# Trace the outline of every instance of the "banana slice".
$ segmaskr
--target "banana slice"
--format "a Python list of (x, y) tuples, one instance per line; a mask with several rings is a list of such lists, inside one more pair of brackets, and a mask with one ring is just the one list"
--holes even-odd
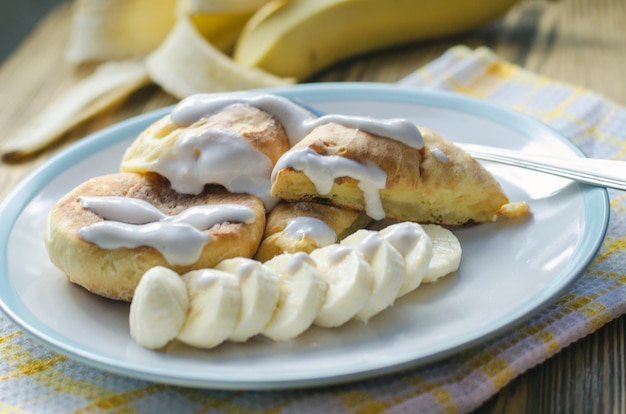
[(433, 282), (439, 278), (456, 271), (460, 265), (462, 254), (462, 249), (459, 241), (451, 231), (438, 225), (429, 224), (427, 225), (422, 225), (422, 227), (432, 241), (433, 247), (433, 255), (429, 265), (428, 271), (424, 278), (423, 282)]
[(418, 287), (428, 272), (429, 266), (432, 256), (433, 247), (432, 242), (424, 230), (419, 224), (411, 222), (401, 222), (389, 226), (379, 231), (380, 236), (389, 241), (400, 253), (404, 259), (404, 280), (398, 294), (399, 297), (404, 295), (412, 291)]
[(241, 305), (241, 297), (239, 281), (235, 275), (214, 269), (193, 270), (182, 276), (190, 298), (190, 308), (184, 324), (177, 336), (177, 340), (198, 348), (211, 348), (217, 346), (228, 338), (234, 330), (238, 322)]
[(152, 79), (169, 93), (179, 98), (183, 98), (196, 93), (205, 93), (249, 89), (285, 85), (294, 83), (294, 79), (280, 78), (259, 69), (244, 67), (236, 63), (229, 57), (204, 39), (192, 22), (189, 17), (181, 16), (163, 43), (146, 58), (146, 67)]
[(241, 291), (241, 309), (238, 322), (234, 330), (230, 335), (228, 339), (235, 342), (243, 342), (262, 331), (263, 327), (270, 321), (278, 301), (279, 294), (278, 277), (277, 273), (272, 269), (255, 260), (242, 257), (223, 260), (214, 269), (235, 274), (239, 280)]
[(184, 324), (189, 304), (189, 299), (185, 285), (180, 276), (172, 270), (164, 267), (157, 266), (152, 268), (145, 273), (137, 286), (131, 303), (129, 320), (131, 337), (141, 346), (151, 349), (159, 349), (166, 345), (175, 338)]
[(393, 304), (398, 295), (404, 280), (404, 258), (396, 248), (388, 241), (381, 237), (377, 231), (361, 229), (341, 241), (342, 245), (351, 246), (365, 258), (372, 268), (371, 294), (363, 309), (356, 314), (356, 319), (365, 322)]
[(327, 283), (328, 287), (324, 301), (314, 321), (316, 325), (326, 327), (337, 327), (352, 319), (365, 305), (370, 297), (370, 287), (372, 279), (372, 269), (368, 262), (354, 249), (348, 245), (334, 244), (319, 248), (310, 253), (311, 258), (316, 262), (322, 278)]
[(276, 309), (269, 323), (264, 327), (262, 334), (275, 341), (282, 341), (296, 337), (310, 327), (316, 317), (325, 297), (327, 286), (322, 279), (314, 261), (307, 254), (301, 252), (297, 253), (288, 253), (279, 255), (264, 263), (279, 274), (280, 293)]

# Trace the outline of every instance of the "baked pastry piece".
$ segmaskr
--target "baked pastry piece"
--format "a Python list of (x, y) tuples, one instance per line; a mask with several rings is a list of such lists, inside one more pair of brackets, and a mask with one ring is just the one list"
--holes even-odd
[(365, 215), (357, 211), (315, 202), (300, 202), (294, 203), (280, 202), (269, 213), (263, 238), (254, 259), (264, 262), (279, 254), (301, 252), (309, 253), (318, 248), (337, 242), (353, 232), (366, 226), (371, 220)]
[[(419, 128), (425, 145), (418, 148), (390, 138), (383, 137), (336, 123), (329, 123), (317, 127), (280, 159), (273, 173), (272, 195), (292, 202), (307, 200), (325, 199), (335, 205), (360, 211), (368, 211), (368, 215), (376, 219), (388, 218), (398, 220), (449, 225), (459, 225), (471, 222), (481, 223), (493, 221), (500, 215), (524, 215), (528, 212), (526, 204), (511, 204), (495, 178), (471, 156), (427, 128)], [(326, 178), (322, 170), (333, 176), (332, 187), (328, 185), (325, 191), (318, 191)], [(341, 171), (354, 171), (361, 175), (357, 178)], [(372, 215), (377, 203), (382, 210)], [(295, 152), (300, 152), (299, 157), (290, 157)], [(333, 163), (338, 160), (343, 162), (338, 167)], [(370, 181), (359, 187), (365, 178)], [(345, 166), (346, 160), (355, 164)]]
[[(130, 301), (141, 276), (154, 265), (168, 267), (181, 274), (192, 270), (212, 267), (224, 259), (241, 256), (252, 257), (256, 251), (265, 227), (265, 210), (259, 198), (245, 194), (233, 194), (218, 186), (207, 186), (199, 195), (184, 195), (173, 190), (166, 179), (156, 174), (118, 173), (94, 178), (78, 186), (61, 199), (50, 212), (45, 231), (45, 245), (52, 263), (63, 271), (69, 280), (99, 295), (118, 300)], [(122, 247), (109, 225), (121, 222), (122, 230), (133, 234), (123, 241), (128, 247)], [(135, 203), (118, 210), (115, 201)], [(152, 239), (142, 239), (143, 233), (154, 231)], [(172, 231), (168, 230), (170, 223), (162, 224), (167, 221), (177, 223)], [(84, 229), (97, 229), (95, 234)], [(107, 246), (99, 247), (103, 243), (114, 243)], [(168, 233), (161, 233), (165, 227)]]
[(266, 112), (246, 104), (234, 104), (220, 108), (217, 112), (208, 114), (188, 125), (179, 125), (173, 121), (171, 115), (167, 115), (150, 126), (137, 137), (126, 151), (121, 162), (121, 171), (138, 173), (155, 172), (167, 178), (178, 192), (196, 194), (203, 190), (205, 184), (221, 184), (233, 193), (247, 193), (255, 195), (263, 199), (268, 208), (277, 201), (269, 197), (270, 175), (275, 163), (283, 153), (289, 149), (289, 142), (283, 126), (272, 116)]

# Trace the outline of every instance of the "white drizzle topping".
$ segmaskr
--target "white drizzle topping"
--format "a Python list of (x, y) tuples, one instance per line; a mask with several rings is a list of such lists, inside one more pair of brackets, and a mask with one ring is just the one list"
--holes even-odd
[(440, 149), (434, 146), (431, 150), (432, 155), (440, 162), (446, 164), (449, 160), (446, 154)]
[(230, 105), (245, 104), (255, 107), (268, 113), (278, 120), (284, 127), (292, 147), (317, 127), (324, 124), (333, 123), (341, 124), (347, 127), (362, 130), (377, 135), (393, 139), (420, 150), (423, 146), (423, 138), (416, 125), (405, 119), (391, 119), (383, 120), (364, 117), (340, 115), (325, 115), (318, 118), (307, 111), (301, 106), (290, 100), (276, 95), (253, 95), (241, 93), (241, 94), (220, 95), (198, 94), (184, 99), (174, 108), (171, 114), (172, 121), (181, 126), (187, 126)]
[(107, 220), (120, 221), (131, 224), (144, 224), (160, 220), (166, 216), (166, 215), (145, 200), (119, 196), (95, 197), (79, 196), (78, 198), (80, 205), (90, 210), (101, 217), (106, 217)]
[(321, 220), (311, 217), (300, 216), (289, 220), (283, 232), (285, 236), (294, 240), (301, 240), (306, 237), (314, 240), (318, 247), (326, 246), (335, 243), (337, 236), (334, 230)]
[(285, 168), (291, 168), (295, 170), (304, 172), (314, 185), (318, 194), (325, 195), (331, 191), (335, 179), (341, 177), (351, 177), (359, 181), (358, 186), (363, 193), (365, 202), (365, 210), (367, 215), (376, 220), (384, 219), (385, 213), (379, 195), (379, 190), (385, 188), (386, 182), (386, 173), (376, 165), (364, 165), (350, 159), (335, 155), (325, 156), (319, 154), (311, 148), (305, 148), (291, 150), (283, 155), (276, 164), (272, 173), (272, 181), (276, 173)]
[(271, 184), (270, 177), (273, 165), (271, 161), (267, 156), (250, 145), (243, 137), (228, 130), (214, 129), (209, 129), (199, 134), (187, 134), (178, 140), (172, 151), (163, 155), (153, 162), (151, 169), (167, 178), (177, 192), (185, 194), (198, 194), (203, 191), (205, 184), (213, 183), (222, 185), (231, 192), (252, 194), (260, 198), (269, 211), (279, 200), (269, 194)]
[(82, 197), (78, 199), (82, 206), (91, 210), (105, 220), (78, 229), (78, 236), (105, 249), (128, 248), (147, 246), (157, 249), (171, 265), (188, 265), (198, 260), (205, 244), (211, 242), (211, 237), (203, 231), (223, 222), (238, 222), (251, 223), (256, 218), (253, 210), (243, 205), (231, 204), (223, 204), (194, 206), (176, 215), (170, 216), (161, 212), (148, 202), (128, 197)]

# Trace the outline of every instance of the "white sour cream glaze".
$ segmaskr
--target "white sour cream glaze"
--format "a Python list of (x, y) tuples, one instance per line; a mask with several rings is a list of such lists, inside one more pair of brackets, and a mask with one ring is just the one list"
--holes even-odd
[(312, 149), (308, 147), (302, 149), (291, 150), (283, 155), (278, 161), (274, 168), (272, 175), (273, 180), (277, 172), (285, 168), (291, 168), (298, 171), (302, 171), (311, 180), (319, 194), (326, 195), (331, 191), (335, 179), (341, 177), (351, 177), (359, 181), (358, 186), (364, 194), (366, 215), (378, 221), (386, 217), (379, 195), (379, 190), (385, 188), (386, 182), (386, 174), (381, 168), (372, 164), (367, 166), (350, 159), (338, 156), (322, 156)]
[(231, 192), (252, 194), (260, 198), (268, 211), (276, 204), (278, 199), (270, 195), (270, 177), (273, 165), (270, 159), (263, 153), (257, 150), (239, 135), (227, 130), (210, 129), (198, 134), (188, 134), (178, 140), (172, 151), (163, 155), (153, 162), (151, 169), (167, 178), (177, 192), (185, 194), (198, 194), (202, 192), (205, 185), (210, 183), (222, 185)]
[(104, 249), (129, 248), (148, 246), (157, 249), (170, 265), (190, 265), (198, 260), (205, 245), (211, 241), (211, 237), (203, 231), (223, 222), (237, 222), (252, 223), (256, 218), (253, 210), (245, 206), (234, 204), (223, 204), (194, 206), (176, 215), (171, 216), (164, 214), (147, 202), (129, 197), (80, 197), (80, 204), (102, 217), (104, 221), (80, 228), (78, 232), (79, 237)]
[(419, 149), (423, 148), (423, 138), (416, 125), (405, 119), (390, 119), (382, 120), (365, 117), (338, 115), (325, 115), (318, 118), (291, 100), (275, 95), (266, 94), (256, 95), (241, 93), (242, 94), (219, 95), (201, 94), (193, 95), (181, 101), (173, 110), (170, 116), (173, 122), (182, 126), (187, 126), (230, 105), (243, 104), (253, 106), (270, 114), (282, 124), (289, 138), (291, 147), (297, 143), (315, 128), (321, 125), (331, 123), (343, 124), (347, 127), (362, 130), (374, 134), (396, 140), (412, 147)]
[(335, 243), (337, 236), (334, 230), (321, 220), (311, 217), (300, 216), (289, 220), (283, 232), (285, 236), (294, 240), (301, 240), (306, 237), (314, 240), (318, 247), (323, 247)]
[(144, 200), (126, 197), (106, 196), (108, 197), (88, 196), (79, 196), (78, 198), (80, 205), (90, 210), (100, 217), (105, 217), (109, 220), (120, 221), (131, 224), (143, 224), (160, 220), (167, 216), (151, 204)]
[(440, 162), (446, 164), (444, 163), (448, 163), (449, 160), (446, 154), (440, 149), (434, 146), (431, 150), (432, 155)]

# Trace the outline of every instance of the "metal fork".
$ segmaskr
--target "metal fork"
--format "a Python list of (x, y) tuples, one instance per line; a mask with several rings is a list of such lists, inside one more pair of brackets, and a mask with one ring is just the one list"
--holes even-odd
[(593, 185), (622, 190), (626, 190), (626, 161), (586, 158), (567, 158), (544, 155), (528, 154), (512, 150), (472, 144), (466, 144), (454, 143), (477, 159), (505, 164), (550, 174)]

